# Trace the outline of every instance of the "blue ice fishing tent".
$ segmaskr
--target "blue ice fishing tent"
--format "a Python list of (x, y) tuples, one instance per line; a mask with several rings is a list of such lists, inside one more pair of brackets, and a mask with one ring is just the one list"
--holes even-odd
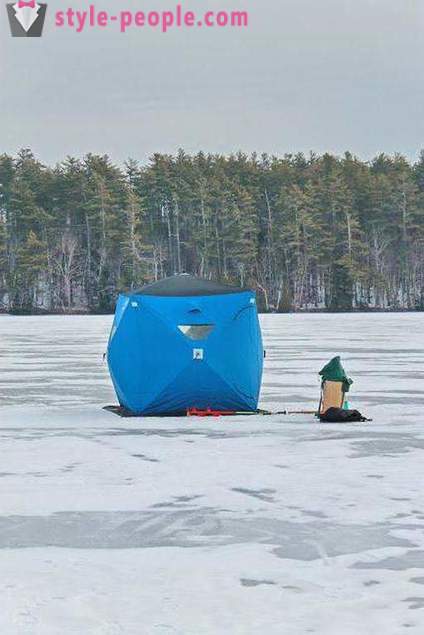
[(252, 411), (257, 409), (262, 376), (263, 348), (254, 292), (183, 274), (174, 276), (146, 286), (139, 291), (119, 296), (108, 348), (108, 364), (113, 383), (121, 406), (138, 415), (184, 414), (190, 408), (221, 410)]

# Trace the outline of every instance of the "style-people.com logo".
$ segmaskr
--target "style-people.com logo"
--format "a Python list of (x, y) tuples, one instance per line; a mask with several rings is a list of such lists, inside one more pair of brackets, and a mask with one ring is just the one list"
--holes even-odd
[[(238, 9), (234, 10), (223, 9), (217, 10), (209, 10), (199, 13), (186, 9), (180, 1), (174, 6), (164, 10), (151, 9), (129, 11), (124, 9), (113, 13), (98, 9), (94, 4), (90, 4), (83, 10), (70, 7), (65, 11), (59, 10), (53, 13), (53, 21), (52, 26), (56, 28), (69, 28), (78, 33), (96, 28), (103, 30), (107, 28), (118, 28), (121, 33), (125, 33), (131, 29), (154, 29), (164, 34), (176, 29), (210, 28), (221, 29), (243, 29), (249, 26), (249, 15), (248, 11)], [(12, 37), (41, 37), (43, 30), (47, 8), (47, 4), (33, 0), (17, 0), (6, 4)]]
[(35, 0), (17, 0), (17, 2), (7, 4), (7, 10), (12, 37), (40, 37), (42, 34), (47, 8), (47, 4), (39, 3)]

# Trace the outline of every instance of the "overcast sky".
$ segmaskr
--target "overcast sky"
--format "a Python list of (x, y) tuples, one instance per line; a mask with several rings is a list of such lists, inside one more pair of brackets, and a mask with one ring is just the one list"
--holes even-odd
[[(400, 152), (415, 160), (424, 143), (424, 0), (188, 0), (184, 6), (201, 14), (207, 9), (234, 9), (244, 7), (250, 11), (250, 28), (243, 30), (208, 29), (176, 30), (164, 34), (143, 28), (122, 34), (115, 28), (78, 33), (53, 27), (53, 13), (59, 9), (88, 7), (80, 0), (73, 3), (50, 2), (43, 38), (10, 38), (5, 6), (0, 8), (0, 152), (15, 153), (21, 147), (31, 147), (40, 159), (51, 164), (69, 154), (80, 156), (88, 152), (107, 153), (118, 162), (130, 156), (145, 161), (153, 151), (174, 152), (181, 146), (191, 153), (200, 150), (227, 153), (238, 150), (277, 153), (304, 151), (344, 153), (348, 149), (365, 160), (380, 152)], [(97, 8), (116, 12), (122, 9), (166, 9), (175, 7), (176, 0), (98, 0)]]

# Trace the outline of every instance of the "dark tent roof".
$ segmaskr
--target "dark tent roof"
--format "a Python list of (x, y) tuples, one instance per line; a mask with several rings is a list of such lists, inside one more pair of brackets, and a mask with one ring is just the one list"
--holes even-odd
[(200, 278), (186, 274), (180, 274), (166, 278), (154, 283), (145, 286), (130, 295), (147, 295), (168, 297), (177, 296), (201, 296), (231, 294), (243, 292), (247, 290), (242, 288), (228, 285)]

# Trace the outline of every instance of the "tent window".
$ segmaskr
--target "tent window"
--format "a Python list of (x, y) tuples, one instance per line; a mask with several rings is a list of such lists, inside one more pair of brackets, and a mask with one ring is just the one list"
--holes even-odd
[(179, 330), (187, 337), (193, 340), (205, 340), (210, 334), (214, 328), (214, 325), (210, 324), (203, 324), (199, 325), (178, 325)]

